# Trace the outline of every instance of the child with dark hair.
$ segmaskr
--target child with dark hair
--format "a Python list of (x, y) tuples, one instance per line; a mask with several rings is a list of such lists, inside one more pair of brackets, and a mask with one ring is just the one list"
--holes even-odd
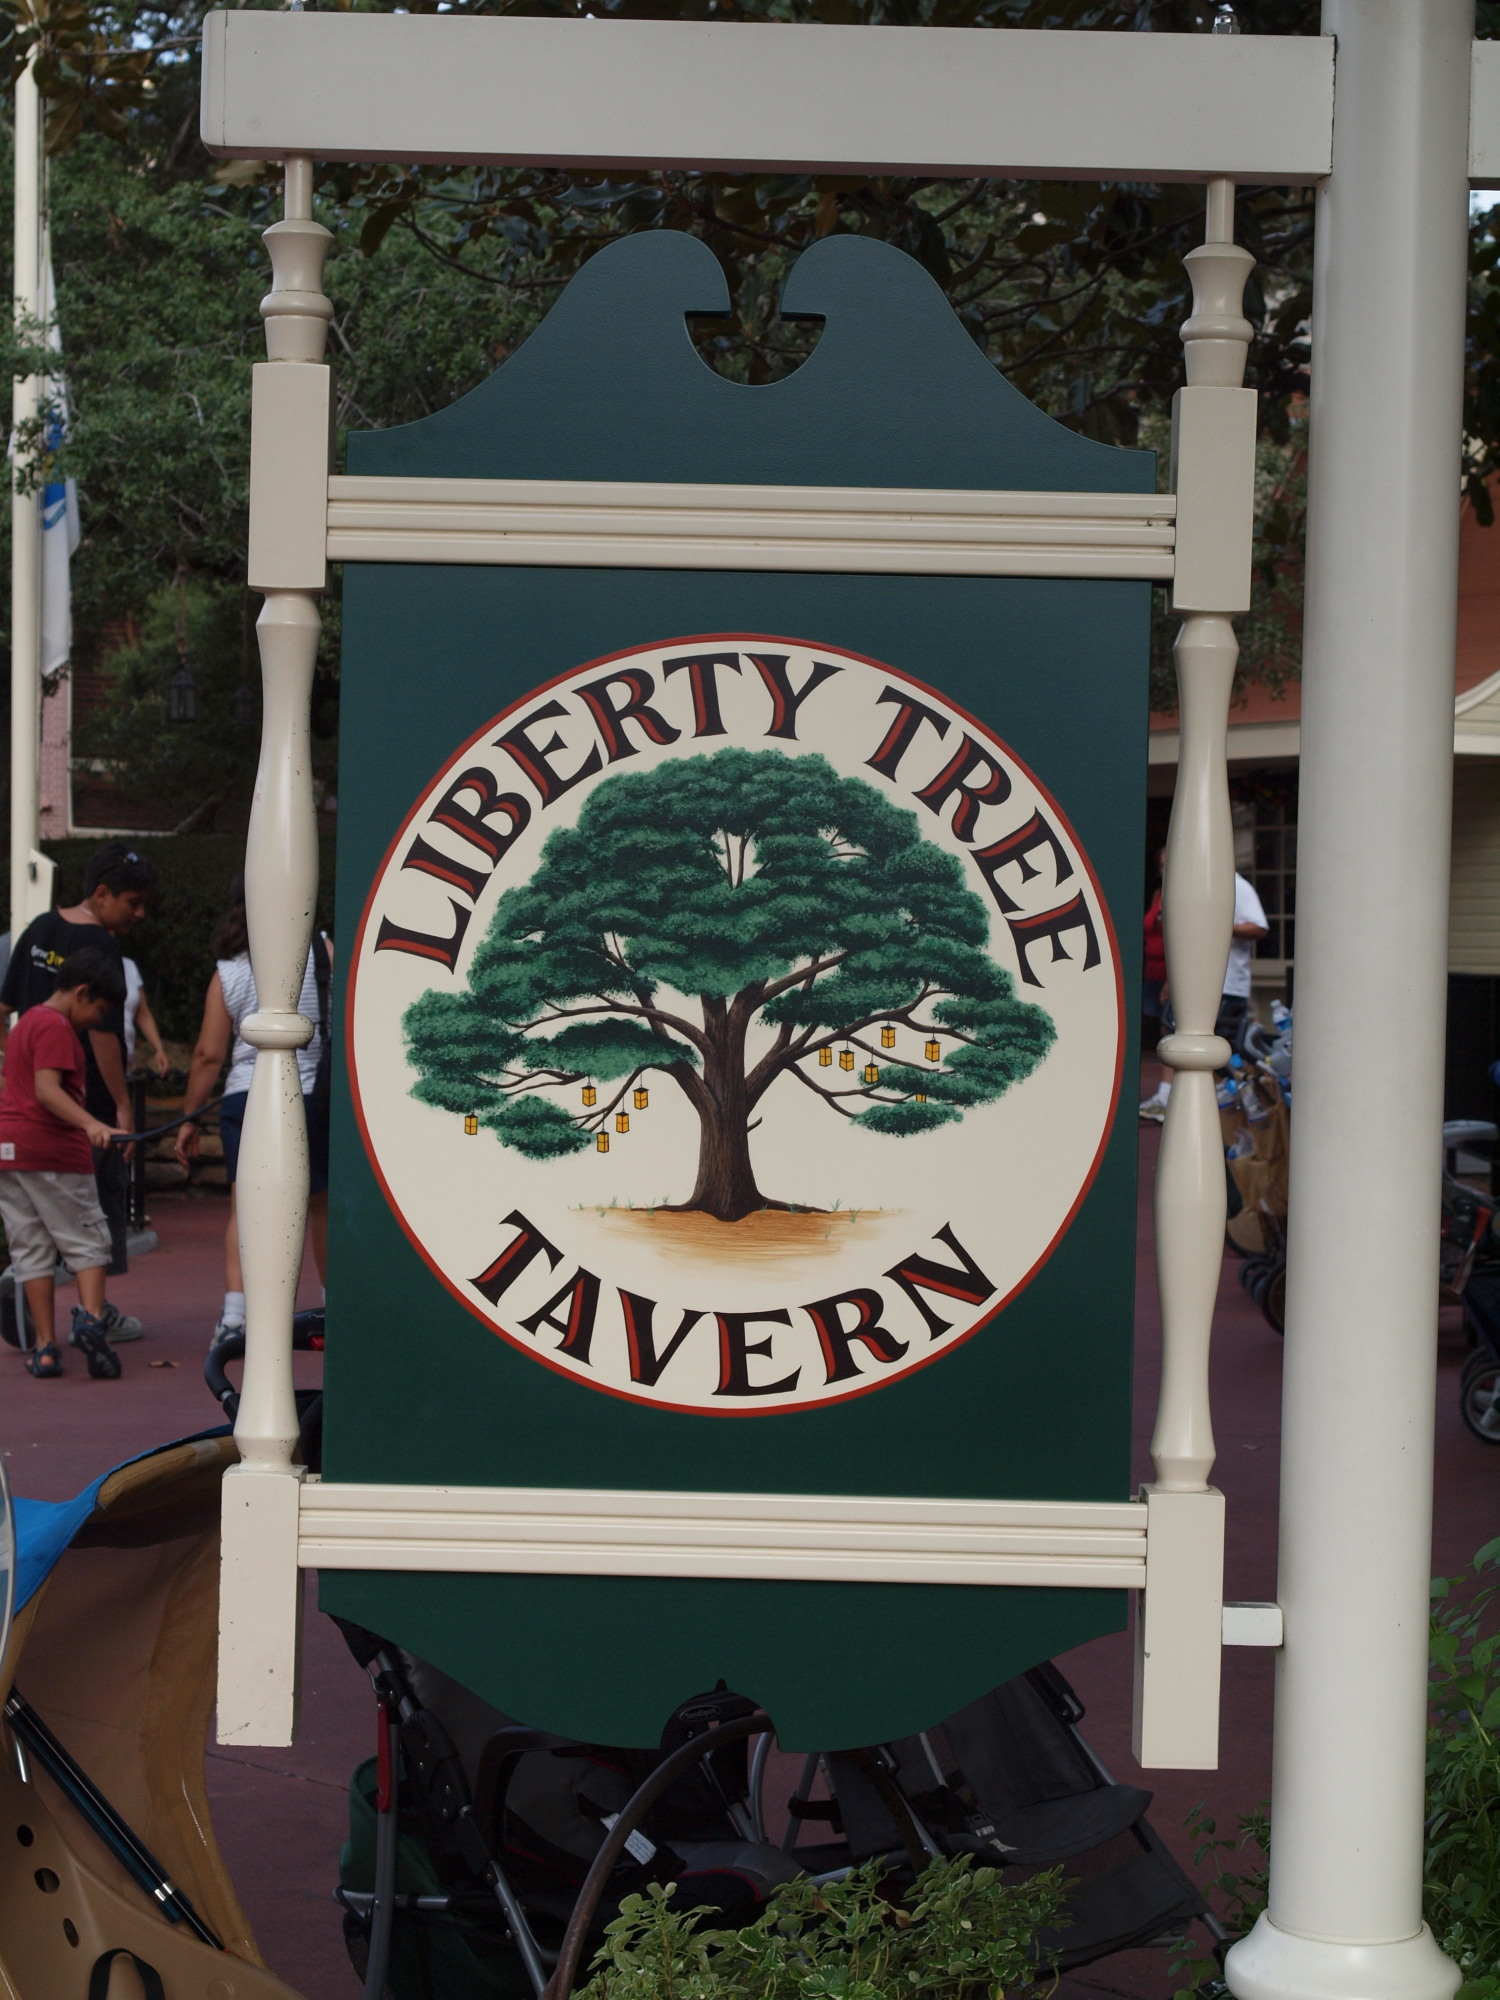
[(59, 968), (53, 993), (41, 1005), (28, 1009), (8, 1038), (3, 1086), (0, 1090), (0, 1207), (16, 1281), (22, 1284), (39, 1343), (27, 1361), (31, 1374), (46, 1380), (63, 1372), (54, 1327), (54, 1270), (58, 1257), (74, 1272), (81, 1302), (72, 1313), (72, 1343), (84, 1352), (92, 1378), (118, 1379), (122, 1364), (110, 1345), (102, 1318), (111, 1235), (95, 1189), (93, 1149), (108, 1148), (114, 1131), (85, 1107), (85, 1059), (81, 1037), (125, 1001), (124, 977), (115, 958), (103, 949), (87, 948), (72, 953)]
[[(22, 1015), (50, 998), (60, 966), (74, 952), (88, 948), (107, 952), (124, 974), (122, 941), (139, 924), (159, 886), (154, 865), (126, 841), (111, 841), (97, 849), (86, 866), (84, 897), (78, 904), (37, 917), (15, 941), (0, 995), (0, 1048), (12, 1015)], [(86, 1107), (95, 1120), (128, 1131), (133, 1122), (125, 1069), (124, 1003), (109, 1008), (84, 1034)], [(126, 1274), (128, 1174), (122, 1148), (110, 1147), (99, 1161), (97, 1191), (111, 1231), (110, 1275)], [(103, 1317), (112, 1341), (140, 1338), (141, 1323), (106, 1303)]]

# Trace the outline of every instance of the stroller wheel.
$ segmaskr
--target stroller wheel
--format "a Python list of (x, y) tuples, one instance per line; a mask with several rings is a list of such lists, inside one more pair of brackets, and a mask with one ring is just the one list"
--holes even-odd
[(1243, 1289), (1254, 1299), (1257, 1283), (1270, 1261), (1264, 1253), (1245, 1257), (1240, 1267), (1238, 1274)]
[(1276, 1333), (1284, 1336), (1285, 1322), (1286, 1267), (1284, 1262), (1278, 1262), (1269, 1274), (1265, 1284), (1258, 1294), (1258, 1301), (1267, 1322)]
[(1500, 1444), (1500, 1360), (1486, 1350), (1471, 1357), (1463, 1373), (1460, 1396), (1460, 1410), (1465, 1425), (1474, 1435), (1486, 1443)]
[(28, 1352), (34, 1350), (37, 1344), (30, 1312), (22, 1288), (16, 1284), (9, 1267), (0, 1276), (0, 1337), (11, 1346)]

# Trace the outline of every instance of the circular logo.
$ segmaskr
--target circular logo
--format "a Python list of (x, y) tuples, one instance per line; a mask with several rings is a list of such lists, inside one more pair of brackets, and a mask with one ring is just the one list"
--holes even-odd
[(702, 1414), (756, 1414), (826, 1403), (875, 1389), (939, 1358), (991, 1320), (1046, 1261), (1091, 1182), (1114, 1109), (1124, 1044), (1121, 987), (1112, 931), (1090, 867), (1059, 808), (1004, 743), (925, 684), (849, 651), (770, 636), (686, 637), (589, 663), (521, 700), (461, 746), (413, 808), (376, 877), (355, 947), (347, 1033), (356, 1108), (368, 1152), (401, 1225), (437, 1277), (469, 1310), (522, 1352), (601, 1391)]

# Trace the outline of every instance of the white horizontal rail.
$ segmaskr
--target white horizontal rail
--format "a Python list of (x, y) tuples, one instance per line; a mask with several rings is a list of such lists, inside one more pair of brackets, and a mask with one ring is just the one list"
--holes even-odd
[(594, 20), (244, 10), (211, 12), (204, 21), (202, 135), (209, 152), (230, 157), (525, 163), (617, 170), (665, 167), (1192, 181), (1225, 174), (1246, 182), (1308, 183), (1331, 170), (1334, 44), (1330, 38)]
[(557, 1489), (384, 1486), (309, 1481), (302, 1487), (297, 1559), (304, 1568), (621, 1575), (1139, 1588), (1145, 1577), (1146, 1507), (1139, 1503), (957, 1501)]
[(1500, 187), (1500, 41), (1475, 40), (1472, 52), (1469, 141), (1469, 176), (1471, 186), (1483, 188)]
[(1225, 1602), (1222, 1607), (1222, 1638), (1224, 1646), (1241, 1646), (1279, 1648), (1284, 1644), (1284, 1620), (1281, 1606), (1274, 1602)]
[(1172, 578), (1176, 503), (1173, 496), (1021, 493), (881, 488), (797, 488), (602, 482), (334, 477), (330, 479), (326, 557), (331, 561), (359, 561), (844, 571), (887, 573)]

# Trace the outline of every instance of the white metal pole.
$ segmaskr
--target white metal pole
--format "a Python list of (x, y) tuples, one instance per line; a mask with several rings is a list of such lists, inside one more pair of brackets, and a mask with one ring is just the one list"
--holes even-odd
[[(37, 912), (31, 867), (38, 836), (40, 724), (41, 492), (22, 490), (29, 453), (21, 448), (23, 428), (34, 423), (40, 407), (40, 377), (34, 374), (16, 380), (13, 389), (14, 463), (12, 477), (10, 920), (13, 937)], [(23, 338), (35, 344), (39, 335), (40, 293), (41, 120), (33, 57), (18, 75), (15, 89), (14, 234), (14, 321)]]
[(1280, 1594), (1286, 1625), (1276, 1696), (1270, 1911), (1228, 1957), (1228, 1984), (1244, 2000), (1448, 2000), (1460, 1978), (1422, 1923), (1423, 1775), (1454, 676), (1472, 0), (1324, 0), (1323, 28), (1338, 38), (1333, 174), (1318, 196), (1313, 332), (1308, 564), (1302, 730), (1295, 1096), (1281, 1495)]

